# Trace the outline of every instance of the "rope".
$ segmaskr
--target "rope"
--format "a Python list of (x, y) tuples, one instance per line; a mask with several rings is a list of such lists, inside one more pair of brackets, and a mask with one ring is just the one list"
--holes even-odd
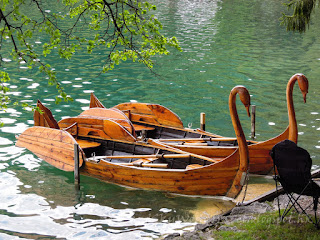
[(243, 185), (245, 185), (245, 189), (244, 193), (243, 198), (240, 204), (239, 203), (236, 205), (242, 205), (245, 199), (247, 192), (248, 185), (249, 179), (249, 167), (246, 174), (245, 184)]

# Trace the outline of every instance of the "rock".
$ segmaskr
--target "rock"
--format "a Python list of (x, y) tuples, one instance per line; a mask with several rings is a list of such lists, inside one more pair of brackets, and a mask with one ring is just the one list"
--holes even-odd
[(230, 214), (231, 215), (249, 214), (259, 214), (269, 212), (273, 210), (273, 209), (269, 204), (265, 203), (264, 203), (255, 202), (247, 206), (237, 206), (234, 208), (232, 210)]
[(289, 200), (288, 196), (286, 195), (279, 195), (278, 197), (274, 199), (273, 203), (274, 209), (278, 209), (278, 202), (279, 200), (280, 209), (281, 209), (285, 208)]
[(190, 232), (186, 232), (182, 234), (182, 239), (202, 240), (201, 237), (200, 237), (198, 232), (194, 231)]
[[(303, 195), (299, 197), (298, 203), (303, 207), (310, 206), (307, 212), (311, 212), (313, 215), (313, 197)], [(286, 208), (287, 205), (289, 201), (290, 201), (288, 196), (286, 195), (280, 195), (279, 197), (279, 201), (280, 209), (282, 209)], [(274, 210), (278, 210), (278, 198), (275, 198), (273, 202), (273, 208)], [(293, 193), (293, 197), (296, 198), (300, 195), (294, 194)], [(320, 209), (318, 208), (317, 214), (320, 214)], [(300, 209), (299, 210), (301, 213)]]
[(172, 233), (174, 234), (170, 234), (163, 239), (166, 240), (172, 240), (178, 238), (176, 237), (180, 237), (180, 234), (178, 233)]
[(224, 224), (229, 224), (233, 222), (240, 221), (247, 221), (257, 218), (251, 215), (245, 215), (239, 214), (241, 215), (232, 215), (225, 217)]
[(193, 231), (191, 232), (190, 232), (182, 234), (181, 238), (177, 238), (176, 240), (202, 240), (204, 239), (209, 240), (213, 240), (212, 235), (212, 231), (208, 231), (204, 232), (200, 231)]
[(195, 230), (198, 230), (203, 231), (207, 228), (209, 227), (213, 227), (215, 226), (222, 221), (224, 217), (220, 215), (215, 215), (217, 216), (214, 216), (205, 223), (203, 224), (198, 224), (195, 226)]

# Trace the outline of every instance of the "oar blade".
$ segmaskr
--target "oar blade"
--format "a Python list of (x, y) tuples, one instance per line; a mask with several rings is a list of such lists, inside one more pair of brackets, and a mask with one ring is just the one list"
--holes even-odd
[[(77, 141), (67, 132), (62, 130), (36, 126), (27, 129), (19, 136), (15, 146), (26, 148), (42, 159), (55, 167), (65, 171), (74, 171), (74, 145)], [(83, 163), (83, 157), (80, 151), (79, 158), (79, 166), (81, 167)]]

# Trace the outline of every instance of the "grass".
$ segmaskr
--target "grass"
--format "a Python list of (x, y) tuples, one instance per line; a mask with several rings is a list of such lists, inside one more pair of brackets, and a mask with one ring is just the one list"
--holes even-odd
[(297, 214), (296, 213), (287, 215), (283, 222), (280, 222), (277, 211), (272, 213), (267, 213), (259, 215), (256, 219), (248, 221), (239, 222), (235, 222), (228, 225), (223, 225), (229, 227), (237, 227), (240, 232), (228, 231), (213, 231), (212, 237), (215, 239), (226, 239), (235, 240), (239, 239), (252, 240), (268, 239), (283, 240), (315, 240), (320, 239), (320, 230), (317, 230), (315, 226), (310, 222), (308, 220), (305, 215)]

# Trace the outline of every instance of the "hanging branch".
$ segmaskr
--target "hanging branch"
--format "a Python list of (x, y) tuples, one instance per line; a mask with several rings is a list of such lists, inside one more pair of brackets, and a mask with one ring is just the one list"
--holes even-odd
[[(180, 50), (179, 44), (176, 38), (167, 38), (160, 33), (161, 25), (158, 20), (147, 13), (156, 9), (154, 5), (136, 0), (65, 0), (54, 3), (65, 7), (63, 11), (56, 13), (46, 12), (42, 1), (38, 0), (21, 1), (17, 0), (7, 1), (0, 0), (0, 56), (10, 54), (18, 62), (22, 60), (26, 62), (30, 68), (37, 66), (39, 70), (48, 76), (48, 84), (56, 87), (59, 94), (56, 98), (56, 102), (71, 100), (57, 79), (55, 69), (45, 62), (45, 57), (53, 51), (57, 51), (60, 57), (68, 60), (80, 49), (86, 48), (88, 53), (92, 53), (94, 49), (100, 47), (99, 51), (107, 51), (101, 73), (111, 70), (117, 65), (124, 61), (130, 60), (134, 62), (137, 61), (144, 64), (151, 70), (153, 64), (151, 57), (157, 54), (168, 54), (167, 46)], [(41, 51), (33, 46), (33, 34), (38, 32), (45, 34), (51, 38), (49, 42), (43, 43)], [(92, 34), (84, 36), (77, 29), (91, 30)], [(31, 11), (21, 13), (19, 9), (27, 5)], [(2, 47), (3, 43), (8, 36), (12, 41), (5, 42), (6, 48)], [(12, 44), (13, 53), (9, 51), (8, 44)], [(6, 74), (5, 80), (9, 80)], [(63, 23), (67, 20), (68, 24)]]
[(309, 27), (311, 16), (312, 13), (316, 5), (317, 0), (289, 0), (289, 2), (283, 4), (287, 6), (289, 12), (292, 8), (292, 15), (288, 15), (284, 13), (283, 12), (283, 16), (280, 18), (282, 26), (283, 25), (285, 25), (288, 31), (292, 31), (305, 32), (307, 27)]

